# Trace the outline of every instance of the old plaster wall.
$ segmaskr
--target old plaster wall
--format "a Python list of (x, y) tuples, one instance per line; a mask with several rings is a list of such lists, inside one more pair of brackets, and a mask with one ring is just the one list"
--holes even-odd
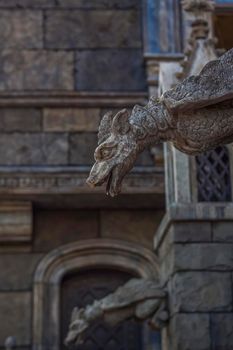
[[(0, 0), (0, 96), (11, 99), (5, 104), (0, 102), (0, 167), (11, 172), (16, 166), (38, 168), (73, 166), (89, 166), (93, 161), (93, 152), (97, 143), (97, 130), (100, 119), (106, 110), (101, 103), (86, 100), (85, 107), (77, 105), (70, 107), (68, 103), (61, 102), (59, 95), (70, 97), (79, 92), (102, 92), (106, 98), (113, 93), (129, 92), (146, 94), (146, 83), (142, 51), (142, 18), (141, 2), (137, 0), (4, 0)], [(153, 235), (162, 216), (162, 211), (148, 210), (127, 210), (127, 201), (122, 208), (98, 210), (62, 208), (62, 197), (56, 200), (61, 209), (55, 209), (52, 205), (41, 208), (36, 201), (32, 201), (32, 209), (28, 208), (23, 222), (22, 216), (17, 210), (10, 214), (2, 214), (1, 223), (4, 232), (8, 237), (7, 242), (1, 243), (0, 252), (0, 349), (4, 348), (4, 340), (11, 335), (16, 337), (17, 349), (23, 350), (31, 348), (32, 340), (32, 323), (33, 281), (35, 269), (46, 253), (67, 243), (93, 238), (113, 238), (137, 243), (152, 249)], [(15, 233), (20, 226), (30, 237), (25, 244), (14, 241)], [(149, 152), (145, 152), (137, 163), (140, 166), (154, 166), (153, 160)], [(52, 96), (55, 102), (46, 104), (43, 99)], [(17, 200), (13, 193), (10, 200)], [(26, 95), (30, 103), (24, 101)]]

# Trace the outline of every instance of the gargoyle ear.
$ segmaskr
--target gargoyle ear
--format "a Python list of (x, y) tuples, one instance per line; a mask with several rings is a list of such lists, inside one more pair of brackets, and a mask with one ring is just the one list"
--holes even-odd
[(110, 135), (112, 122), (114, 116), (112, 112), (110, 111), (105, 114), (101, 120), (99, 127), (98, 138), (98, 145), (99, 145), (105, 141)]
[(129, 118), (130, 115), (126, 109), (123, 109), (117, 113), (113, 120), (112, 127), (112, 131), (118, 133), (122, 134), (126, 134), (129, 130), (130, 127)]

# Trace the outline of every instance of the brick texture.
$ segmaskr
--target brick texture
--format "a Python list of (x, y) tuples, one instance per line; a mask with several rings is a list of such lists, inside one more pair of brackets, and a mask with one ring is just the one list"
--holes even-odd
[(73, 54), (61, 51), (57, 52), (47, 51), (39, 50), (41, 51), (24, 51), (4, 50), (0, 52), (0, 74), (1, 78), (0, 85), (0, 90), (49, 90), (53, 89), (58, 90), (73, 90)]
[(53, 11), (47, 11), (46, 30), (46, 47), (55, 49), (88, 48), (127, 48), (131, 47), (136, 48), (141, 48), (140, 17), (140, 13), (134, 10), (126, 11), (79, 11)]
[(40, 131), (42, 123), (41, 110), (34, 108), (2, 108), (0, 111), (1, 118), (0, 119), (0, 132), (33, 132)]
[(0, 10), (0, 49), (12, 48), (17, 49), (30, 49), (35, 48), (37, 49), (42, 48), (43, 43), (42, 42), (43, 35), (42, 28), (42, 11), (18, 10), (11, 11), (9, 10)]
[(6, 134), (0, 134), (0, 165), (61, 165), (67, 164), (68, 160), (68, 144), (67, 135), (63, 134), (45, 134), (39, 133), (31, 134), (13, 133), (10, 137)]
[(142, 91), (146, 89), (145, 75), (142, 55), (140, 50), (130, 49), (132, 50), (117, 50), (112, 49), (110, 50), (96, 50), (94, 51), (90, 50), (78, 51), (76, 57), (76, 75), (75, 82), (77, 90), (102, 91)]
[(44, 131), (59, 131), (57, 132), (66, 131), (72, 132), (79, 131), (84, 131), (93, 132), (98, 130), (100, 119), (100, 110), (97, 108), (88, 108), (84, 109), (76, 108), (54, 108), (52, 109), (45, 109), (44, 113), (43, 122)]

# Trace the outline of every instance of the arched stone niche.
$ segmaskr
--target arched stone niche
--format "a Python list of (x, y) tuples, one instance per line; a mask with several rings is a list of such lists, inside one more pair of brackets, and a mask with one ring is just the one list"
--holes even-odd
[(35, 273), (34, 281), (33, 302), (33, 350), (59, 350), (60, 322), (60, 285), (65, 275), (86, 269), (103, 268), (116, 269), (130, 273), (135, 276), (146, 278), (158, 278), (158, 265), (156, 257), (151, 251), (136, 244), (123, 241), (106, 239), (90, 240), (80, 241), (57, 248), (45, 256), (40, 263)]

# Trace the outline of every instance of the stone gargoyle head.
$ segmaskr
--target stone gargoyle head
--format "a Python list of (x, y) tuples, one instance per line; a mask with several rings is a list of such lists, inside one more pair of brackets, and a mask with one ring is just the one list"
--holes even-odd
[(101, 121), (98, 136), (98, 146), (95, 151), (94, 157), (95, 159), (95, 163), (91, 170), (90, 174), (87, 180), (88, 184), (93, 187), (102, 185), (105, 181), (107, 182), (106, 189), (106, 193), (111, 195), (112, 197), (116, 195), (120, 192), (122, 179), (129, 171), (133, 166), (139, 151), (137, 142), (135, 136), (135, 129), (130, 123), (129, 119), (130, 115), (126, 109), (123, 109), (114, 116), (112, 112), (105, 114)]
[(76, 308), (74, 308), (72, 312), (71, 321), (68, 334), (65, 340), (65, 345), (68, 346), (71, 344), (77, 344), (77, 345), (83, 342), (83, 334), (87, 328), (88, 328), (89, 324), (86, 319), (84, 309), (80, 309)]

